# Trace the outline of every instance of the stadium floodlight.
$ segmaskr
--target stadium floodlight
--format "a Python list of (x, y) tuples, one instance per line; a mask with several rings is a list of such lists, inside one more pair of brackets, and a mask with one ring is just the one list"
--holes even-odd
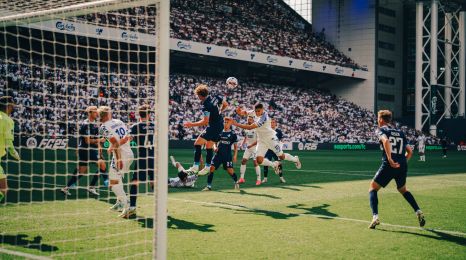
[[(15, 122), (15, 145), (21, 156), (20, 162), (7, 161), (3, 166), (10, 189), (1, 203), (0, 216), (2, 240), (9, 234), (22, 234), (21, 239), (17, 238), (18, 245), (28, 240), (23, 236), (31, 236), (31, 243), (37, 246), (41, 256), (57, 258), (149, 258), (166, 259), (167, 193), (169, 69), (169, 0), (22, 0), (12, 1), (0, 0), (0, 96), (8, 95), (13, 97), (16, 105), (11, 117)], [(150, 158), (138, 158), (138, 148), (154, 149), (155, 188), (152, 194), (149, 181), (139, 181), (139, 198), (136, 219), (125, 219), (110, 211), (109, 206), (116, 198), (110, 188), (106, 187), (107, 181), (99, 180), (96, 191), (100, 196), (91, 195), (86, 189), (97, 169), (95, 161), (90, 160), (88, 165), (76, 156), (80, 141), (91, 142), (86, 138), (93, 135), (79, 130), (88, 115), (87, 106), (110, 106), (114, 118), (123, 121), (128, 128), (139, 120), (138, 107), (144, 104), (149, 104), (151, 119), (155, 125), (155, 135), (153, 142), (138, 143), (135, 134), (131, 133), (133, 140), (129, 139), (135, 157), (132, 168), (128, 174), (117, 168), (117, 174), (123, 174), (124, 191), (129, 195), (131, 175), (141, 170), (140, 161)], [(0, 253), (14, 254), (20, 248), (18, 255), (30, 257), (31, 249), (0, 241)], [(100, 140), (106, 165), (106, 173), (113, 167), (112, 156), (118, 152), (106, 152), (110, 142)], [(62, 194), (61, 190), (74, 175), (77, 180), (77, 190), (69, 189), (69, 195)], [(82, 179), (72, 172), (86, 168)]]

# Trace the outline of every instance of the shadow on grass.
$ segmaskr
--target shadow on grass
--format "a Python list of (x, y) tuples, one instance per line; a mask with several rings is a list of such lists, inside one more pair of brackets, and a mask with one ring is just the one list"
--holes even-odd
[(41, 242), (42, 238), (41, 236), (36, 236), (31, 240), (27, 239), (28, 235), (24, 234), (13, 235), (3, 234), (1, 235), (0, 236), (0, 244), (6, 244), (14, 246), (19, 246), (25, 248), (31, 249), (35, 249), (43, 252), (47, 252), (58, 251), (58, 247), (46, 244), (42, 244)]
[(220, 190), (215, 192), (223, 193), (236, 194), (252, 196), (264, 197), (274, 199), (281, 199), (281, 197), (276, 196), (268, 194), (258, 193), (252, 193), (245, 190), (235, 191), (224, 191)]
[(331, 205), (329, 204), (321, 204), (323, 205), (307, 208), (309, 207), (304, 207), (304, 204), (297, 204), (289, 206), (288, 207), (288, 208), (304, 210), (307, 212), (301, 214), (318, 215), (319, 215), (318, 218), (325, 219), (331, 219), (334, 217), (338, 217), (338, 214), (337, 214), (330, 212), (327, 208)]
[[(219, 205), (217, 206), (205, 206), (208, 207), (213, 207), (220, 208), (237, 212), (242, 213), (249, 213), (257, 215), (260, 215), (273, 218), (274, 219), (288, 219), (290, 218), (299, 216), (299, 214), (289, 213), (282, 213), (282, 212), (266, 210), (250, 208), (247, 207), (242, 205), (238, 205), (221, 202), (214, 202)], [(226, 205), (224, 206), (221, 205)]]
[(211, 224), (200, 224), (192, 222), (174, 218), (175, 217), (168, 216), (168, 218), (167, 227), (171, 229), (186, 230), (197, 230), (201, 232), (214, 232), (216, 231), (211, 228), (215, 226)]
[(301, 187), (316, 188), (320, 189), (323, 187), (315, 185), (299, 184), (293, 184), (289, 186), (276, 186), (276, 188), (284, 189), (288, 190), (297, 191), (302, 191), (301, 189), (295, 188), (294, 187), (294, 186)]
[(458, 235), (454, 235), (439, 231), (431, 229), (425, 229), (425, 231), (433, 233), (434, 234), (423, 234), (415, 232), (396, 230), (390, 230), (382, 227), (377, 229), (378, 230), (386, 232), (391, 232), (396, 233), (413, 235), (428, 238), (437, 240), (442, 241), (446, 241), (450, 242), (455, 243), (462, 246), (466, 246), (466, 237)]

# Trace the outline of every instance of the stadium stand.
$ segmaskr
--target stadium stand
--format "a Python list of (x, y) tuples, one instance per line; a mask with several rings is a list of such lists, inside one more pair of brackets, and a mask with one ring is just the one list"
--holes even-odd
[[(92, 66), (71, 64), (58, 64), (54, 67), (50, 61), (42, 63), (38, 61), (32, 63), (28, 60), (0, 59), (0, 95), (13, 95), (18, 106), (12, 117), (18, 120), (21, 133), (27, 135), (39, 135), (52, 137), (70, 135), (74, 135), (80, 121), (84, 120), (84, 109), (89, 105), (108, 105), (120, 113), (115, 116), (126, 122), (135, 122), (137, 118), (134, 112), (139, 104), (126, 102), (128, 97), (154, 96), (154, 78), (151, 74), (149, 82), (144, 78), (133, 77), (131, 72), (104, 67), (97, 68)], [(192, 92), (197, 83), (205, 83), (209, 85), (213, 93), (225, 96), (231, 105), (225, 114), (234, 115), (233, 107), (240, 105), (251, 107), (256, 102), (260, 101), (267, 104), (270, 115), (277, 119), (288, 141), (354, 143), (377, 143), (375, 133), (376, 127), (374, 114), (350, 102), (338, 98), (330, 93), (310, 88), (305, 89), (288, 86), (272, 85), (253, 81), (241, 80), (241, 87), (232, 91), (224, 87), (224, 79), (220, 79), (180, 74), (170, 75), (170, 139), (194, 139), (203, 128), (182, 128), (182, 122), (199, 120), (202, 116), (199, 111), (200, 103)], [(403, 127), (410, 141), (414, 143), (416, 132), (412, 129)], [(436, 138), (430, 136), (426, 139), (428, 144), (439, 143)], [(147, 93), (145, 88), (135, 88), (144, 85), (150, 86)], [(4, 93), (7, 84), (11, 93)]]
[[(309, 24), (304, 21), (281, 0), (248, 0), (242, 1), (220, 0), (202, 0), (198, 1), (180, 0), (171, 0), (171, 38), (174, 38), (264, 53), (352, 68), (365, 69), (357, 64), (350, 58), (346, 56), (329, 43), (321, 33), (314, 33)], [(132, 28), (137, 32), (155, 34), (155, 20), (152, 18), (156, 8), (142, 8), (123, 9), (108, 15), (103, 15), (98, 13), (77, 17), (76, 21), (123, 29)], [(137, 14), (141, 17), (137, 21), (133, 14)]]

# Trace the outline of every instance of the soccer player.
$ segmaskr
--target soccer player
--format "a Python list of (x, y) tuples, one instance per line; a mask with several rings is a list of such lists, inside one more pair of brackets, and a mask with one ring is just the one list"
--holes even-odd
[(195, 149), (194, 158), (194, 163), (190, 170), (197, 172), (199, 171), (199, 167), (201, 154), (201, 149), (203, 145), (206, 145), (206, 164), (200, 175), (204, 175), (208, 173), (210, 168), (210, 164), (213, 156), (213, 146), (219, 140), (223, 127), (223, 119), (221, 112), (227, 108), (228, 104), (225, 99), (219, 96), (215, 96), (209, 95), (209, 90), (207, 85), (201, 84), (195, 88), (195, 93), (202, 104), (203, 119), (197, 122), (185, 122), (183, 127), (192, 127), (207, 126), (203, 133), (197, 138), (194, 144)]
[(123, 187), (123, 182), (122, 178), (124, 174), (129, 172), (134, 157), (129, 141), (131, 140), (127, 126), (120, 120), (116, 119), (112, 119), (112, 112), (110, 107), (106, 106), (102, 106), (98, 108), (100, 120), (102, 124), (99, 130), (101, 136), (110, 142), (110, 146), (107, 151), (110, 154), (112, 154), (112, 158), (109, 171), (109, 176), (110, 182), (109, 186), (116, 196), (118, 201), (110, 208), (114, 210), (122, 210), (123, 212), (118, 216), (125, 217), (129, 209), (128, 204), (128, 199)]
[[(248, 160), (253, 159), (254, 166), (256, 174), (257, 179), (256, 180), (256, 185), (260, 185), (261, 183), (261, 173), (260, 168), (255, 158), (256, 147), (257, 143), (257, 137), (256, 132), (253, 128), (253, 130), (245, 130), (245, 137), (243, 140), (242, 146), (247, 145), (247, 148), (244, 153), (243, 156), (241, 163), (240, 170), (240, 178), (238, 182), (240, 184), (245, 182), (244, 176), (245, 176), (246, 169), (246, 165)], [(247, 120), (248, 124), (252, 124), (254, 122), (254, 118), (250, 116), (249, 116)]]
[(256, 129), (258, 141), (256, 148), (256, 159), (259, 164), (263, 166), (272, 166), (278, 175), (281, 171), (281, 164), (279, 161), (271, 162), (269, 159), (265, 158), (265, 153), (270, 149), (274, 153), (282, 160), (287, 160), (295, 163), (296, 168), (301, 169), (301, 163), (298, 156), (293, 156), (282, 151), (280, 143), (277, 138), (275, 130), (272, 129), (271, 124), (271, 120), (264, 108), (263, 104), (257, 103), (255, 106), (254, 111), (246, 111), (239, 107), (235, 111), (240, 115), (255, 115), (255, 122), (251, 124), (240, 124), (231, 118), (227, 118), (228, 121), (232, 121), (232, 125), (249, 130)]
[(135, 140), (137, 144), (138, 158), (135, 171), (133, 173), (130, 188), (130, 206), (124, 218), (128, 218), (136, 214), (136, 205), (138, 190), (138, 185), (139, 181), (145, 182), (149, 178), (151, 187), (153, 190), (154, 182), (154, 137), (155, 127), (154, 123), (150, 121), (150, 105), (143, 105), (138, 108), (138, 113), (140, 118), (138, 123), (134, 124), (131, 128), (131, 137)]
[(98, 196), (101, 195), (96, 191), (95, 186), (99, 178), (99, 172), (107, 186), (108, 184), (108, 176), (106, 172), (106, 165), (100, 153), (101, 148), (100, 144), (106, 141), (102, 138), (99, 138), (99, 127), (96, 120), (98, 115), (96, 106), (90, 106), (86, 108), (87, 118), (81, 126), (79, 130), (78, 155), (78, 166), (75, 170), (72, 176), (65, 187), (61, 189), (62, 193), (68, 196), (72, 195), (69, 190), (71, 186), (75, 185), (78, 180), (87, 173), (90, 161), (96, 163), (98, 169), (96, 173), (93, 177), (87, 190), (90, 194)]
[[(14, 109), (14, 101), (12, 97), (8, 96), (4, 96), (0, 98), (0, 159), (5, 156), (7, 152), (15, 159), (19, 161), (20, 157), (18, 153), (15, 149), (13, 144), (14, 138), (14, 121), (10, 117), (10, 116)], [(0, 202), (6, 194), (8, 189), (6, 174), (0, 164)]]
[[(281, 141), (283, 138), (283, 132), (279, 129), (276, 127), (278, 126), (276, 120), (274, 119), (273, 118), (271, 122), (272, 130), (273, 128), (276, 132), (276, 136), (279, 141), (281, 146), (282, 146), (282, 142)], [(276, 161), (278, 160), (278, 156), (271, 150), (270, 149), (266, 152), (265, 157), (265, 158), (271, 161), (273, 160)], [(268, 181), (267, 176), (268, 178), (268, 166), (264, 166), (264, 178), (262, 181), (262, 183), (266, 183)], [(280, 182), (282, 183), (286, 183), (286, 181), (283, 176), (283, 173), (282, 168), (281, 170), (278, 174), (280, 178)]]
[[(212, 188), (212, 183), (215, 170), (217, 170), (222, 163), (223, 167), (231, 177), (234, 182), (234, 188), (239, 191), (239, 185), (237, 181), (237, 176), (234, 172), (233, 165), (237, 160), (237, 153), (238, 149), (237, 142), (237, 136), (231, 129), (232, 120), (225, 120), (224, 129), (221, 134), (216, 153), (212, 160), (210, 167), (210, 172), (208, 176), (207, 185), (202, 191), (210, 191)], [(231, 152), (232, 144), (234, 148), (234, 154), (232, 158)], [(197, 173), (200, 175), (201, 172)]]
[(168, 181), (168, 187), (172, 187), (176, 188), (181, 187), (194, 187), (196, 181), (198, 177), (197, 173), (193, 172), (194, 171), (185, 170), (179, 162), (175, 161), (174, 157), (170, 155), (170, 159), (172, 164), (178, 171), (178, 177), (174, 178), (169, 178)]
[(419, 161), (421, 161), (425, 162), (425, 139), (426, 139), (424, 135), (421, 131), (419, 131), (419, 135), (417, 139), (418, 146), (418, 150), (419, 156), (420, 157)]
[(421, 227), (425, 226), (425, 218), (414, 197), (407, 189), (406, 185), (407, 169), (407, 161), (412, 157), (412, 149), (408, 144), (405, 136), (403, 132), (392, 127), (390, 124), (392, 120), (392, 113), (388, 110), (380, 110), (378, 113), (378, 124), (379, 128), (377, 132), (381, 145), (383, 148), (382, 158), (383, 158), (382, 164), (370, 184), (369, 194), (370, 206), (372, 210), (373, 216), (372, 222), (370, 223), (369, 228), (374, 229), (380, 222), (378, 215), (378, 200), (377, 193), (380, 188), (385, 186), (394, 178), (398, 189), (398, 190), (408, 202), (414, 210)]

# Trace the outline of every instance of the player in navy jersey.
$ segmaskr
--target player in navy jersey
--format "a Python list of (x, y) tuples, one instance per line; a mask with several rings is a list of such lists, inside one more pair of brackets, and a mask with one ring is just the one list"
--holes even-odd
[[(234, 188), (239, 190), (239, 185), (237, 181), (237, 176), (234, 172), (233, 163), (236, 163), (237, 159), (238, 146), (237, 145), (237, 136), (231, 129), (232, 120), (230, 120), (225, 122), (223, 131), (220, 136), (216, 153), (212, 160), (210, 168), (210, 172), (208, 176), (207, 185), (202, 191), (210, 191), (212, 188), (212, 183), (214, 172), (222, 165), (234, 181)], [(231, 152), (232, 144), (234, 148), (234, 154), (232, 158)]]
[(96, 106), (90, 106), (85, 109), (88, 117), (81, 126), (79, 130), (78, 155), (78, 167), (75, 171), (65, 187), (60, 190), (66, 195), (71, 195), (69, 188), (74, 185), (83, 175), (87, 173), (88, 169), (90, 163), (96, 163), (98, 168), (97, 172), (93, 177), (88, 188), (88, 192), (94, 195), (98, 196), (99, 194), (95, 188), (97, 182), (100, 174), (104, 180), (105, 185), (108, 186), (108, 176), (106, 172), (106, 165), (102, 157), (100, 144), (105, 140), (99, 137), (99, 126), (96, 120), (98, 115)]
[(126, 218), (128, 218), (136, 214), (136, 205), (139, 181), (146, 182), (148, 177), (150, 180), (150, 185), (153, 190), (154, 183), (154, 138), (155, 126), (153, 122), (150, 122), (150, 105), (141, 105), (138, 110), (140, 121), (132, 126), (131, 125), (130, 133), (132, 140), (136, 142), (137, 146), (137, 154), (138, 158), (136, 162), (136, 166), (133, 172), (130, 188), (130, 205)]
[(206, 147), (206, 160), (207, 164), (203, 170), (203, 174), (207, 174), (209, 171), (209, 165), (213, 155), (213, 146), (218, 140), (220, 134), (223, 128), (223, 118), (221, 113), (228, 105), (226, 101), (222, 97), (209, 95), (208, 86), (201, 84), (195, 89), (195, 93), (202, 103), (203, 120), (196, 122), (186, 122), (183, 126), (188, 127), (207, 126), (203, 133), (196, 139), (195, 146), (194, 165), (189, 169), (195, 171), (199, 171), (199, 167), (201, 155), (201, 149), (204, 144)]
[[(276, 131), (276, 135), (277, 139), (281, 142), (284, 136), (283, 137), (283, 132), (279, 129), (277, 127), (277, 123), (275, 119), (271, 119), (271, 127)], [(277, 155), (271, 150), (269, 149), (266, 153), (264, 157), (267, 159), (271, 161), (278, 161), (279, 159)], [(264, 166), (264, 178), (261, 183), (266, 183), (268, 180), (268, 172), (269, 168), (268, 166)], [(283, 176), (283, 172), (281, 168), (278, 174), (280, 178), (280, 182), (282, 183), (286, 183), (286, 182)], [(279, 167), (282, 167), (281, 163)]]
[(390, 124), (392, 120), (392, 113), (388, 110), (380, 110), (378, 113), (378, 124), (379, 128), (377, 132), (382, 147), (382, 164), (370, 184), (369, 195), (370, 205), (373, 214), (373, 218), (369, 228), (373, 229), (381, 223), (378, 217), (378, 202), (377, 193), (380, 188), (386, 186), (394, 178), (398, 189), (398, 190), (408, 202), (414, 210), (418, 219), (419, 223), (422, 228), (425, 224), (424, 216), (412, 194), (406, 189), (407, 165), (407, 161), (412, 157), (412, 151), (403, 132), (397, 129), (393, 128)]
[(185, 122), (183, 127), (192, 127), (207, 126), (203, 132), (196, 140), (194, 144), (195, 149), (194, 158), (194, 164), (189, 170), (196, 172), (199, 172), (199, 167), (201, 155), (201, 149), (204, 144), (206, 147), (206, 163), (205, 168), (201, 170), (200, 175), (204, 175), (208, 173), (213, 155), (213, 146), (218, 141), (223, 128), (223, 117), (221, 113), (229, 104), (220, 96), (209, 95), (209, 91), (207, 85), (201, 84), (196, 87), (195, 92), (202, 104), (203, 119), (197, 122)]

